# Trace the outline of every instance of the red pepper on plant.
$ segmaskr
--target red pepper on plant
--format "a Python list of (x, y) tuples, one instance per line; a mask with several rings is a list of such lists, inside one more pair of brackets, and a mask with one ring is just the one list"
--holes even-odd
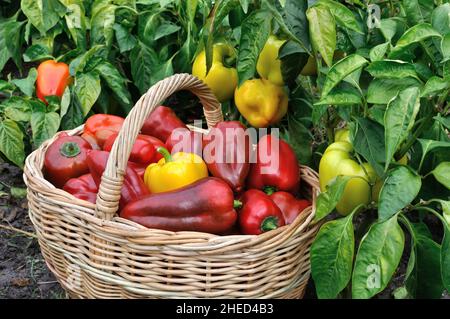
[(173, 131), (178, 128), (187, 128), (187, 126), (180, 120), (172, 109), (168, 107), (164, 106), (157, 106), (154, 110), (146, 120), (141, 130), (142, 134), (153, 136), (165, 142), (172, 132)]
[(280, 191), (286, 191), (294, 193), (298, 190), (300, 179), (300, 173), (298, 161), (294, 151), (288, 143), (272, 135), (266, 135), (260, 139), (257, 148), (256, 162), (251, 165), (250, 171), (248, 177), (248, 188), (254, 188), (262, 190), (270, 190), (271, 192)]
[(294, 222), (294, 221), (307, 207), (311, 206), (311, 201), (304, 199), (298, 199), (293, 195), (289, 192), (279, 191), (280, 192), (275, 192), (269, 195), (272, 200), (279, 207), (282, 212), (285, 219), (286, 224), (290, 224)]
[(86, 174), (77, 178), (73, 178), (67, 181), (63, 188), (66, 192), (70, 193), (76, 197), (80, 199), (88, 201), (95, 204), (98, 191), (98, 187), (93, 178), (91, 174)]
[(211, 177), (207, 177), (182, 188), (167, 192), (151, 194), (129, 204), (121, 211), (120, 216), (138, 223), (149, 228), (154, 228), (172, 231), (194, 231), (221, 234), (231, 229), (235, 223), (237, 218), (237, 214), (234, 208), (235, 203), (232, 190), (227, 183), (217, 178)]
[(45, 177), (56, 187), (61, 188), (69, 179), (78, 177), (89, 172), (87, 161), (87, 153), (91, 148), (90, 144), (82, 138), (78, 136), (70, 136), (65, 133), (61, 133), (57, 139), (49, 146), (46, 152), (44, 160), (44, 165)]
[(221, 122), (214, 126), (204, 138), (204, 157), (209, 157), (210, 152), (211, 158), (205, 158), (208, 169), (214, 177), (218, 177), (226, 181), (232, 188), (236, 192), (241, 192), (245, 185), (245, 181), (250, 169), (250, 152), (251, 144), (250, 137), (245, 134), (246, 128), (243, 124), (238, 121), (229, 121), (225, 122)]
[(65, 63), (61, 62), (57, 62), (53, 60), (48, 60), (43, 62), (39, 65), (37, 69), (36, 90), (36, 94), (39, 99), (45, 103), (47, 103), (45, 96), (56, 96), (61, 97), (63, 94), (65, 89), (70, 82), (70, 77), (69, 66)]
[(106, 114), (95, 114), (87, 119), (84, 128), (84, 134), (88, 135), (89, 134), (94, 137), (98, 145), (102, 148), (107, 139), (112, 135), (119, 132), (124, 122), (124, 118), (118, 116)]
[(239, 223), (242, 233), (249, 235), (258, 235), (285, 225), (285, 219), (279, 207), (271, 200), (269, 196), (262, 191), (255, 189), (251, 189), (246, 191), (241, 198), (242, 206), (239, 212)]
[[(138, 174), (132, 167), (128, 166), (126, 172), (124, 179), (123, 184), (121, 191), (121, 196), (119, 204), (120, 209), (130, 202), (137, 200), (143, 196), (148, 194), (148, 190), (143, 181)], [(101, 181), (101, 177), (106, 167), (108, 159), (110, 153), (105, 151), (91, 150), (87, 157), (87, 161), (90, 171), (95, 182), (98, 187)]]

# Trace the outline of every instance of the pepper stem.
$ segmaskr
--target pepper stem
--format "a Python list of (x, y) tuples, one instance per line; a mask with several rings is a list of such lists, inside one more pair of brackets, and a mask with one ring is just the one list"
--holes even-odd
[(223, 59), (223, 65), (228, 68), (233, 68), (236, 62), (236, 57), (234, 56), (228, 56)]
[(157, 149), (157, 153), (158, 152), (163, 155), (164, 158), (166, 163), (174, 161), (173, 160), (173, 159), (170, 153), (166, 148), (162, 147), (158, 147)]
[(278, 218), (273, 216), (268, 216), (270, 217), (265, 218), (261, 224), (261, 229), (264, 233), (265, 232), (279, 228), (278, 227)]
[(233, 207), (236, 209), (238, 209), (242, 207), (242, 202), (238, 200), (234, 200)]
[(271, 195), (277, 191), (277, 188), (273, 186), (265, 186), (263, 190), (266, 194), (270, 196)]
[(81, 152), (80, 146), (75, 142), (66, 142), (62, 144), (60, 148), (60, 154), (64, 156), (69, 158), (74, 157), (80, 154)]

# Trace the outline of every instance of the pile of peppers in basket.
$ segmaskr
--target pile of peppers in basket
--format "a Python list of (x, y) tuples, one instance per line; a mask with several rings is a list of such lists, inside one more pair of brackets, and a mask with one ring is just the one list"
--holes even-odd
[[(260, 138), (255, 151), (248, 136), (241, 137), (246, 128), (239, 121), (220, 122), (205, 135), (190, 131), (169, 107), (159, 106), (147, 119), (133, 146), (124, 178), (119, 205), (119, 216), (148, 227), (170, 231), (197, 231), (223, 235), (238, 234), (257, 235), (292, 223), (311, 203), (305, 199), (299, 199), (300, 171), (295, 153), (287, 143), (272, 135), (266, 135)], [(102, 175), (105, 169), (110, 152), (124, 121), (121, 117), (104, 114), (95, 114), (86, 121), (82, 136), (71, 136), (62, 132), (46, 151), (44, 162), (45, 178), (55, 186), (63, 189), (79, 199), (95, 203)], [(277, 160), (279, 165), (272, 165), (268, 158)], [(207, 152), (212, 150), (210, 157), (206, 160)], [(272, 143), (278, 143), (278, 147), (272, 148)]]

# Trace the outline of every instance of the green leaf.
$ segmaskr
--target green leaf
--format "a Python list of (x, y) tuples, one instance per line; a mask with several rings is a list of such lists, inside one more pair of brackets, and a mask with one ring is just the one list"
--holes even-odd
[(312, 277), (314, 281), (318, 298), (323, 299), (336, 298), (339, 293), (345, 288), (351, 278), (355, 242), (353, 225), (352, 221), (353, 213), (343, 218), (328, 222), (322, 226), (311, 247), (311, 269)]
[(383, 60), (383, 59), (387, 52), (389, 47), (390, 47), (390, 43), (389, 42), (385, 42), (387, 43), (380, 44), (372, 48), (369, 53), (370, 60), (373, 62)]
[(106, 82), (108, 86), (113, 92), (122, 106), (123, 106), (126, 113), (130, 111), (133, 105), (132, 104), (131, 96), (128, 90), (126, 83), (127, 82), (126, 78), (121, 75), (119, 71), (115, 66), (110, 63), (105, 61), (96, 66), (96, 69), (100, 75), (102, 79)]
[(404, 49), (413, 44), (423, 41), (432, 37), (437, 37), (441, 38), (442, 37), (430, 24), (426, 23), (422, 23), (414, 26), (407, 30), (403, 35), (398, 41), (396, 45), (392, 50), (389, 57), (394, 59), (401, 54)]
[(443, 56), (443, 61), (447, 61), (450, 60), (450, 32), (443, 37), (443, 38), (441, 42), (441, 52)]
[(406, 13), (407, 19), (409, 24), (412, 25), (418, 24), (427, 21), (430, 17), (430, 15), (434, 7), (433, 1), (427, 0), (403, 0), (402, 4), (404, 9)]
[(392, 41), (397, 34), (402, 34), (404, 33), (405, 25), (404, 20), (403, 20), (399, 18), (388, 18), (386, 19), (382, 19), (378, 27), (380, 32), (381, 32), (387, 42), (392, 43)]
[(398, 166), (389, 171), (382, 187), (379, 198), (378, 217), (381, 222), (390, 218), (413, 201), (419, 193), (422, 184), (420, 176), (414, 173), (408, 168), (404, 166)]
[(358, 123), (354, 127), (355, 131), (352, 132), (353, 140), (353, 146), (356, 152), (362, 155), (374, 169), (378, 176), (383, 176), (383, 168), (385, 148), (383, 141), (384, 141), (384, 131), (382, 126), (378, 123), (366, 118), (358, 117), (354, 120)]
[(33, 96), (33, 93), (35, 88), (35, 84), (37, 77), (37, 70), (34, 68), (30, 68), (29, 72), (27, 77), (23, 79), (15, 79), (10, 82), (12, 83), (18, 87), (25, 95), (29, 96)]
[(22, 34), (22, 28), (25, 22), (24, 21), (20, 22), (9, 20), (9, 21), (2, 23), (3, 35), (5, 39), (5, 43), (7, 50), (8, 48), (9, 55), (13, 60), (17, 67), (21, 70), (22, 68), (22, 54), (21, 50), (23, 41)]
[(420, 108), (420, 100), (419, 89), (416, 87), (411, 87), (400, 92), (394, 99), (390, 101), (387, 107), (384, 118), (386, 154), (385, 161), (386, 159), (385, 170), (387, 170), (399, 146), (405, 141), (414, 125), (416, 117)]
[(162, 38), (177, 32), (181, 29), (181, 27), (172, 23), (168, 22), (162, 23), (164, 24), (159, 25), (154, 34), (154, 41), (156, 41)]
[(25, 62), (31, 62), (49, 59), (53, 59), (47, 47), (40, 44), (36, 44), (27, 48), (27, 49), (23, 55), (23, 58)]
[(327, 6), (334, 17), (338, 25), (344, 28), (349, 29), (361, 34), (364, 34), (364, 32), (354, 15), (353, 12), (344, 5), (338, 2), (330, 0), (319, 0), (318, 3)]
[(312, 150), (310, 146), (304, 147), (309, 144), (312, 140), (311, 134), (304, 124), (291, 113), (288, 113), (288, 127), (289, 129), (287, 133), (288, 142), (291, 146), (297, 156), (299, 163), (306, 165), (310, 164), (312, 154)]
[(114, 28), (117, 43), (119, 47), (120, 53), (123, 53), (132, 50), (136, 45), (137, 41), (134, 35), (133, 35), (124, 27), (120, 24), (115, 23), (113, 28)]
[(450, 33), (450, 3), (446, 3), (442, 5), (441, 5), (433, 10), (431, 18), (431, 23), (434, 29), (438, 31), (441, 35), (445, 35), (449, 33)]
[(61, 124), (61, 128), (64, 130), (70, 130), (76, 128), (82, 124), (83, 124), (84, 118), (82, 109), (79, 101), (77, 97), (73, 92), (70, 97), (70, 104), (67, 109), (66, 114), (62, 117)]
[(450, 162), (441, 162), (432, 172), (432, 173), (436, 179), (438, 181), (442, 184), (448, 189), (450, 189)]
[(387, 78), (402, 79), (408, 77), (418, 78), (414, 65), (406, 62), (394, 60), (384, 60), (382, 61), (376, 61), (371, 63), (366, 69), (373, 77), (378, 78)]
[(71, 100), (71, 94), (70, 87), (66, 87), (66, 88), (61, 99), (60, 107), (61, 107), (60, 114), (61, 120), (67, 112), (69, 108)]
[(31, 115), (31, 108), (29, 102), (23, 98), (14, 96), (9, 99), (4, 101), (0, 106), (0, 107), (7, 118), (17, 122), (29, 122)]
[(90, 40), (91, 46), (102, 44), (104, 44), (107, 49), (111, 47), (114, 34), (113, 26), (115, 21), (115, 14), (116, 6), (103, 1), (98, 1), (94, 3), (92, 8), (90, 24), (91, 25)]
[[(185, 5), (186, 11), (190, 22), (191, 24), (194, 20), (198, 5), (198, 0), (185, 0), (187, 1), (183, 1), (183, 4)], [(248, 7), (248, 4), (247, 5)]]
[(6, 158), (18, 166), (22, 168), (25, 157), (24, 143), (23, 138), (24, 137), (22, 131), (17, 123), (10, 119), (6, 119), (0, 122), (0, 152), (4, 154)]
[(450, 116), (444, 117), (443, 117), (439, 114), (432, 119), (434, 119), (444, 126), (446, 128), (450, 130)]
[(295, 84), (296, 79), (306, 64), (310, 56), (296, 43), (291, 41), (287, 41), (280, 49), (278, 58), (281, 60), (281, 70), (284, 82), (289, 85), (290, 84)]
[(429, 78), (421, 93), (421, 97), (430, 97), (435, 96), (442, 92), (442, 91), (447, 90), (450, 88), (450, 81), (448, 81), (442, 78), (435, 76), (431, 76), (433, 77)]
[(259, 55), (263, 48), (270, 34), (270, 28), (271, 22), (270, 15), (265, 11), (254, 11), (243, 22), (241, 29), (241, 35), (239, 47), (239, 52), (237, 66), (239, 81), (239, 86), (247, 80), (253, 78), (256, 70), (256, 66)]
[(26, 197), (27, 195), (27, 189), (25, 188), (15, 187), (11, 187), (10, 190), (11, 196), (14, 198), (18, 199), (22, 199)]
[(54, 112), (43, 112), (37, 111), (39, 112), (34, 111), (31, 116), (31, 127), (33, 135), (33, 140), (36, 147), (38, 147), (46, 140), (54, 136), (58, 130), (60, 123), (60, 117), (58, 113)]
[(448, 292), (449, 290), (450, 292), (450, 223), (447, 223), (447, 225), (444, 225), (444, 234), (441, 246), (441, 270), (442, 280), (444, 285)]
[(432, 151), (439, 148), (450, 148), (450, 142), (442, 141), (438, 141), (426, 139), (421, 139), (419, 138), (418, 140), (421, 146), (422, 150), (422, 155), (419, 168), (420, 167), (421, 167), (424, 160), (427, 154)]
[(383, 291), (390, 281), (400, 261), (404, 247), (404, 234), (397, 221), (397, 215), (395, 215), (383, 222), (379, 222), (372, 225), (367, 233), (362, 239), (356, 257), (352, 280), (352, 297), (356, 299), (368, 299)]
[(70, 35), (75, 43), (79, 49), (84, 50), (86, 49), (86, 34), (87, 24), (84, 7), (83, 7), (82, 3), (76, 3), (69, 0), (70, 3), (66, 4), (67, 8), (69, 12), (65, 15), (65, 19), (68, 29)]
[(322, 98), (326, 97), (330, 93), (333, 88), (349, 75), (357, 70), (361, 68), (369, 62), (361, 56), (356, 54), (352, 54), (339, 61), (331, 67), (326, 77), (322, 92)]
[(373, 104), (388, 104), (394, 97), (398, 95), (399, 91), (401, 91), (410, 87), (420, 87), (421, 83), (417, 79), (411, 78), (405, 78), (400, 81), (397, 79), (375, 79), (370, 82), (367, 93), (367, 102)]
[(89, 112), (96, 101), (101, 91), (100, 77), (97, 73), (93, 72), (87, 73), (81, 73), (75, 77), (74, 92), (78, 98), (80, 102), (81, 108), (84, 116), (86, 116)]
[(310, 37), (314, 51), (320, 53), (326, 64), (331, 67), (333, 63), (334, 52), (336, 48), (337, 35), (335, 19), (328, 7), (320, 4), (317, 4), (307, 9), (306, 15), (309, 22), (309, 31)]
[(315, 106), (326, 105), (344, 106), (351, 105), (359, 105), (362, 103), (362, 99), (358, 91), (353, 89), (343, 89), (339, 88), (331, 91), (327, 96), (323, 98), (318, 102), (314, 104)]
[(73, 76), (77, 74), (78, 73), (82, 73), (86, 71), (85, 69), (91, 60), (93, 60), (99, 56), (100, 55), (102, 55), (101, 51), (105, 49), (103, 45), (96, 45), (86, 52), (72, 60), (69, 65), (70, 74)]
[(333, 211), (340, 200), (344, 192), (346, 186), (348, 182), (352, 177), (350, 176), (337, 176), (335, 180), (334, 180), (326, 187), (326, 191), (319, 194), (317, 198), (316, 205), (316, 215), (314, 219), (316, 221), (320, 221), (328, 215)]
[(27, 17), (34, 27), (40, 31), (41, 35), (43, 35), (49, 30), (57, 24), (60, 19), (66, 12), (66, 7), (61, 3), (57, 0), (22, 0), (20, 4), (23, 12)]

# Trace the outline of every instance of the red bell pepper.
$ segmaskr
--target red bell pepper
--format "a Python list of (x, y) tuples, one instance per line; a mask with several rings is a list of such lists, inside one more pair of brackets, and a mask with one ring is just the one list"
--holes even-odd
[(45, 177), (56, 187), (61, 188), (69, 179), (78, 177), (89, 172), (87, 161), (87, 151), (92, 149), (91, 148), (90, 144), (82, 138), (78, 136), (70, 136), (65, 133), (61, 133), (59, 137), (49, 146), (46, 152), (44, 160), (44, 165)]
[(281, 191), (275, 192), (269, 195), (270, 197), (281, 210), (285, 219), (286, 224), (290, 224), (294, 222), (294, 221), (307, 207), (311, 206), (311, 202), (305, 199), (298, 199), (290, 193)]
[(208, 177), (176, 190), (167, 192), (151, 194), (129, 204), (122, 210), (120, 216), (133, 221), (150, 228), (154, 228), (172, 231), (194, 231), (218, 234), (223, 233), (231, 229), (235, 223), (237, 218), (237, 214), (234, 208), (234, 203), (233, 192), (226, 182), (214, 177)]
[(201, 133), (192, 131), (186, 128), (178, 128), (173, 131), (169, 136), (166, 141), (165, 146), (166, 149), (173, 154), (177, 152), (194, 153), (202, 157), (202, 141), (203, 137)]
[(101, 148), (98, 144), (97, 140), (94, 135), (93, 135), (90, 133), (83, 132), (81, 136), (84, 139), (90, 144), (93, 150), (101, 150)]
[(243, 234), (252, 235), (257, 235), (280, 227), (285, 225), (285, 219), (279, 207), (271, 200), (269, 196), (262, 191), (254, 189), (252, 189), (245, 192), (241, 198), (242, 206), (239, 212), (239, 224)]
[(98, 187), (93, 178), (91, 174), (86, 174), (77, 178), (73, 178), (67, 181), (63, 188), (64, 190), (78, 198), (84, 200), (88, 201), (95, 204), (98, 191)]
[(205, 161), (209, 170), (213, 176), (221, 178), (229, 184), (235, 192), (241, 192), (245, 185), (245, 180), (249, 172), (250, 166), (250, 149), (251, 145), (249, 136), (245, 134), (246, 127), (237, 121), (230, 121), (226, 122), (221, 122), (211, 129), (209, 133), (204, 138), (204, 149), (203, 153)]
[(123, 124), (124, 120), (123, 118), (118, 116), (106, 114), (95, 114), (87, 119), (84, 128), (84, 134), (94, 137), (99, 147), (102, 148), (107, 139), (112, 135), (119, 132)]
[[(149, 164), (157, 162), (158, 160), (162, 158), (162, 155), (155, 150), (159, 147), (165, 147), (165, 144), (157, 138), (145, 135), (138, 135), (131, 152), (129, 160), (136, 163), (149, 165)], [(119, 133), (114, 133), (106, 140), (103, 146), (103, 151), (111, 151), (113, 145)]]
[(298, 161), (294, 151), (286, 142), (271, 135), (266, 135), (260, 139), (257, 148), (256, 162), (251, 165), (250, 171), (248, 177), (248, 188), (254, 188), (262, 190), (271, 190), (271, 192), (280, 191), (286, 191), (294, 193), (298, 190), (300, 179), (300, 173)]
[(146, 120), (141, 130), (142, 134), (153, 136), (165, 142), (170, 135), (172, 131), (178, 128), (187, 128), (187, 126), (177, 117), (175, 113), (171, 108), (163, 106), (157, 106), (154, 110)]
[[(121, 196), (119, 204), (120, 209), (130, 202), (137, 200), (143, 196), (148, 194), (148, 190), (143, 181), (135, 170), (128, 165), (124, 179), (123, 184), (121, 191)], [(101, 177), (103, 173), (106, 168), (109, 153), (105, 151), (91, 150), (87, 156), (87, 160), (88, 166), (94, 180), (97, 186), (99, 186), (101, 181)]]
[(135, 170), (139, 177), (143, 180), (144, 180), (144, 177), (146, 169), (149, 166), (144, 164), (140, 164), (133, 162), (129, 161), (128, 164), (128, 166)]
[(36, 94), (39, 99), (45, 103), (47, 103), (45, 96), (55, 96), (62, 97), (65, 89), (70, 82), (70, 77), (69, 66), (65, 63), (61, 62), (57, 62), (53, 60), (48, 60), (43, 62), (39, 65), (37, 70), (36, 89)]

